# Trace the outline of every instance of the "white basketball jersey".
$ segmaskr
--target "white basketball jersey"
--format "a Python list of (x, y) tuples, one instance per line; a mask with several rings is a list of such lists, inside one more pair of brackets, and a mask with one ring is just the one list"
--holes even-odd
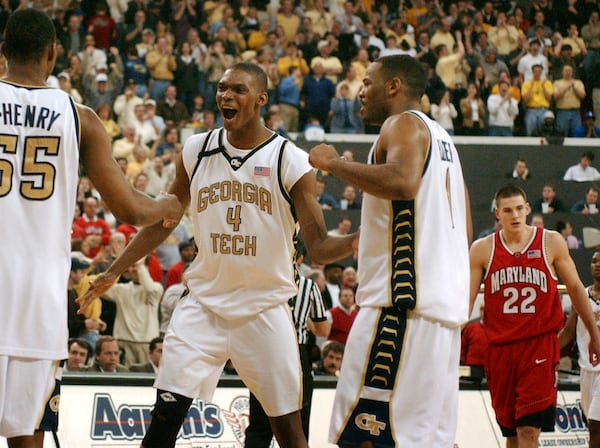
[[(416, 314), (453, 326), (467, 321), (469, 294), (469, 260), (466, 224), (466, 209), (464, 185), (461, 166), (456, 148), (447, 132), (421, 112), (408, 111), (421, 119), (429, 131), (430, 142), (417, 195), (414, 200), (386, 200), (365, 193), (363, 197), (358, 267), (359, 283), (357, 294), (357, 304), (362, 307), (379, 307), (398, 306), (414, 310)], [(375, 158), (376, 141), (370, 151), (368, 164), (379, 163)]]
[[(578, 317), (576, 328), (576, 338), (579, 351), (579, 356), (578, 363), (581, 369), (591, 371), (600, 372), (600, 365), (595, 366), (590, 362), (588, 349), (590, 342), (590, 336), (582, 320)], [(597, 300), (593, 299), (590, 290), (593, 286), (588, 287), (588, 294), (590, 305), (594, 314), (596, 325), (600, 325), (600, 304)]]
[(79, 157), (79, 120), (74, 103), (66, 93), (58, 89), (30, 87), (0, 82), (0, 205), (2, 212), (0, 223), (0, 307), (0, 354), (45, 359), (59, 359), (67, 357), (67, 291), (70, 268), (70, 234), (76, 197)]
[(297, 228), (290, 192), (294, 184), (311, 169), (305, 152), (276, 134), (253, 150), (237, 149), (228, 143), (224, 128), (208, 133), (193, 136), (186, 141), (183, 151), (183, 160), (190, 182), (191, 203), (190, 207), (198, 253), (185, 275), (192, 296), (224, 319), (233, 319), (250, 316), (289, 299), (296, 294), (293, 265), (294, 247), (293, 242)]

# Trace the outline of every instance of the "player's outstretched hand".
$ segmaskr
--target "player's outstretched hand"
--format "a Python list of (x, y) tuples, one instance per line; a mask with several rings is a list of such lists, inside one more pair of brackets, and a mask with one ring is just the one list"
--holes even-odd
[(163, 221), (163, 228), (172, 228), (176, 227), (180, 220), (183, 215), (184, 211), (182, 206), (176, 195), (163, 192), (161, 192), (157, 199), (161, 204), (165, 211)]
[(76, 299), (76, 303), (79, 305), (78, 314), (82, 314), (94, 299), (98, 298), (108, 290), (114, 284), (117, 279), (115, 276), (105, 273), (98, 276), (91, 282), (87, 291), (82, 295)]
[(328, 165), (332, 160), (337, 159), (341, 159), (335, 148), (331, 145), (321, 143), (321, 144), (314, 146), (311, 150), (309, 154), (309, 161), (312, 166), (319, 169), (327, 170)]
[(592, 339), (589, 346), (589, 358), (592, 365), (595, 366), (599, 364), (600, 362), (600, 341)]

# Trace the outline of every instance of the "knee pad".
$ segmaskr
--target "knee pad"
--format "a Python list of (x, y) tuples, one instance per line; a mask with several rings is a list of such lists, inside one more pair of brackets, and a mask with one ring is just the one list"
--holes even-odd
[(175, 446), (176, 439), (184, 419), (192, 402), (192, 399), (175, 393), (162, 390), (157, 390), (157, 399), (152, 414), (152, 420), (150, 425), (142, 442), (142, 448), (166, 448)]

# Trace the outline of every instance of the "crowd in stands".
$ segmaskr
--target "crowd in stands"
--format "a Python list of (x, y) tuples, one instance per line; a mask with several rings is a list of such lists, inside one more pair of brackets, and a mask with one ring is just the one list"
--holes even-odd
[[(218, 79), (228, 67), (239, 60), (254, 61), (268, 73), (269, 107), (265, 108), (284, 132), (303, 132), (307, 125), (316, 125), (331, 133), (368, 133), (377, 131), (360, 120), (358, 94), (369, 62), (382, 55), (408, 54), (427, 67), (429, 78), (421, 108), (452, 134), (502, 136), (507, 135), (597, 137), (600, 124), (600, 15), (596, 0), (553, 1), (549, 0), (394, 0), (390, 1), (294, 0), (255, 1), (241, 0), (165, 0), (4, 1), (0, 5), (0, 33), (13, 9), (44, 6), (53, 18), (59, 39), (57, 64), (49, 83), (70, 93), (75, 101), (82, 102), (100, 113), (112, 138), (128, 138), (127, 161), (140, 163), (143, 157), (152, 159), (172, 128), (190, 127), (197, 131), (215, 128), (220, 120), (214, 97)], [(135, 126), (134, 137), (126, 137), (128, 126)], [(555, 119), (552, 126), (544, 128), (546, 116)], [(167, 163), (171, 149), (162, 155)], [(6, 61), (0, 60), (0, 76)]]
[[(238, 61), (254, 61), (268, 76), (269, 103), (264, 110), (265, 125), (282, 134), (303, 132), (322, 137), (324, 133), (377, 133), (377, 129), (361, 122), (359, 94), (368, 64), (381, 55), (408, 54), (428, 69), (427, 88), (421, 102), (422, 109), (452, 134), (465, 135), (567, 137), (596, 138), (600, 137), (600, 11), (596, 0), (492, 0), (393, 0), (389, 1), (293, 0), (194, 0), (20, 1), (0, 1), (0, 35), (11, 12), (26, 7), (45, 8), (54, 21), (58, 37), (56, 66), (48, 82), (97, 112), (112, 140), (114, 157), (133, 186), (153, 196), (166, 189), (174, 177), (173, 157), (182, 151), (182, 129), (201, 132), (219, 127), (220, 117), (214, 100), (218, 81), (228, 67)], [(69, 288), (71, 349), (87, 370), (108, 371), (144, 368), (150, 372), (158, 366), (163, 334), (177, 299), (183, 294), (182, 274), (195, 255), (188, 217), (153, 254), (133, 265), (112, 289), (80, 316), (74, 299), (116, 258), (139, 229), (117, 221), (82, 172), (72, 232), (74, 250)], [(345, 339), (355, 316), (356, 266), (329, 265), (305, 271), (318, 285), (328, 312), (331, 333), (319, 346), (328, 348), (315, 357), (315, 370), (333, 375), (339, 368)], [(340, 198), (326, 192), (326, 172), (318, 181), (317, 198), (323, 209), (360, 210), (360, 193), (346, 185)], [(598, 190), (592, 187), (580, 204), (573, 204), (573, 212), (599, 213)], [(563, 209), (548, 185), (539, 204), (541, 214)], [(586, 173), (591, 162), (588, 155), (564, 177)], [(352, 220), (345, 215), (331, 234), (349, 233)], [(571, 223), (561, 222), (560, 231), (574, 248)], [(516, 162), (512, 175), (527, 178), (525, 161)], [(0, 55), (0, 78), (6, 69), (6, 62)], [(351, 151), (343, 156), (352, 161)]]

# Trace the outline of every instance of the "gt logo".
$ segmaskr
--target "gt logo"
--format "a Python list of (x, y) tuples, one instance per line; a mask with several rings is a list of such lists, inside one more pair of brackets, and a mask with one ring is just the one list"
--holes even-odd
[(240, 159), (238, 158), (232, 158), (230, 162), (231, 166), (235, 168), (239, 168), (240, 167), (242, 163)]
[(355, 425), (362, 430), (369, 431), (370, 435), (378, 436), (380, 435), (380, 431), (386, 429), (386, 424), (377, 420), (375, 415), (365, 413), (361, 413), (356, 416), (355, 421)]

